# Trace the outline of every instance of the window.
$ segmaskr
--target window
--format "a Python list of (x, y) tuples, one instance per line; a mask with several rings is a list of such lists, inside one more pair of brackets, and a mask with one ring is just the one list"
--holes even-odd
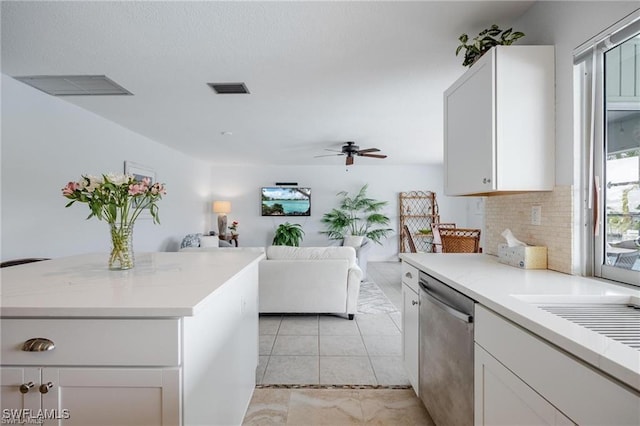
[(640, 286), (640, 14), (636, 13), (614, 28), (593, 40), (587, 48), (577, 53), (575, 60), (580, 90), (579, 112), (580, 118), (580, 131), (584, 149), (583, 156), (584, 218), (583, 252), (586, 260), (584, 272), (600, 277)]

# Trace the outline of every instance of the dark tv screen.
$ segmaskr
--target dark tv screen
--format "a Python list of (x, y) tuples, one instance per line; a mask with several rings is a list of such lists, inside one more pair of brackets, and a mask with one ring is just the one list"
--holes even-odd
[(261, 190), (261, 200), (262, 216), (310, 216), (310, 206), (311, 188), (299, 187), (263, 187)]

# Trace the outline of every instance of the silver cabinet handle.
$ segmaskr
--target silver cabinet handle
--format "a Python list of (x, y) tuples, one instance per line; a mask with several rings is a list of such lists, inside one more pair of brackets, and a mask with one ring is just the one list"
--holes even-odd
[(415, 300), (412, 300), (412, 305), (414, 305), (414, 306), (418, 304), (419, 302)]
[(491, 183), (491, 179), (489, 178), (483, 178), (483, 181), (482, 181), (484, 184)]
[(30, 389), (34, 387), (34, 383), (30, 381), (30, 382), (20, 385), (19, 389), (20, 393), (24, 394), (28, 393)]
[(410, 279), (414, 278), (413, 277), (411, 273), (410, 272), (406, 272), (405, 274), (405, 278), (406, 277)]
[(46, 338), (33, 338), (28, 340), (24, 343), (22, 347), (22, 351), (33, 352), (38, 352), (54, 350), (55, 346), (54, 342)]
[(45, 384), (41, 384), (39, 388), (40, 393), (45, 394), (49, 392), (49, 388), (50, 390), (53, 386), (53, 384), (52, 382), (48, 382)]

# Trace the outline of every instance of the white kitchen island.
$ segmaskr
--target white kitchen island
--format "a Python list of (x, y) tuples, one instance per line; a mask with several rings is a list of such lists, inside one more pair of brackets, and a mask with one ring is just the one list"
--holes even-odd
[[(108, 271), (106, 254), (81, 255), (1, 269), (2, 287), (0, 298), (2, 420), (6, 423), (17, 417), (24, 421), (42, 414), (45, 418), (44, 424), (82, 425), (190, 425), (241, 424), (255, 386), (255, 371), (258, 360), (258, 264), (262, 253), (231, 251), (216, 252), (154, 253), (136, 254), (136, 267), (128, 271)], [(23, 351), (24, 342), (33, 338), (41, 338), (35, 346), (55, 345), (55, 349), (44, 351)]]

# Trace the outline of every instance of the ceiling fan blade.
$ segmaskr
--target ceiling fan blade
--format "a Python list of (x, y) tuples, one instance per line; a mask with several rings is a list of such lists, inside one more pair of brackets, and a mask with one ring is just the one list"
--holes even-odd
[(335, 152), (342, 153), (342, 151), (341, 150), (327, 149), (323, 149), (326, 151)]
[(345, 154), (339, 153), (337, 154), (332, 154), (320, 155), (314, 156), (314, 158), (327, 157), (340, 156)]
[(346, 166), (353, 165), (354, 161), (354, 160), (353, 156), (347, 156), (346, 161)]
[(380, 159), (387, 158), (387, 155), (375, 154), (359, 154), (361, 153), (357, 154), (360, 156), (376, 158), (382, 158)]
[(370, 148), (368, 149), (359, 150), (358, 153), (360, 154), (364, 153), (379, 152), (380, 150), (381, 149), (374, 148)]

